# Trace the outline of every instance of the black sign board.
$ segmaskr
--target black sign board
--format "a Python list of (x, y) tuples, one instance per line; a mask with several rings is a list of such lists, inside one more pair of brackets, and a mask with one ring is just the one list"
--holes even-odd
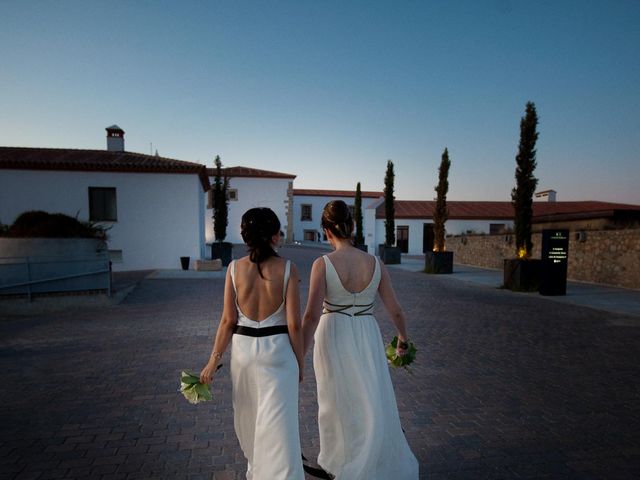
[(555, 230), (543, 230), (542, 235), (542, 251), (539, 293), (543, 295), (566, 295), (566, 286), (568, 259), (569, 235), (569, 231), (565, 229), (559, 229)]

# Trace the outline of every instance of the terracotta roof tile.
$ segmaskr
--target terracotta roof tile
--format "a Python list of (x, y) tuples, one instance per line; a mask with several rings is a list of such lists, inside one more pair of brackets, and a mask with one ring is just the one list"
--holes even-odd
[(8, 147), (0, 147), (0, 169), (37, 170), (88, 171), (155, 173), (198, 174), (205, 192), (211, 187), (206, 171), (206, 166), (201, 164), (162, 157), (122, 151), (42, 148)]
[[(272, 178), (284, 178), (295, 179), (296, 175), (272, 171), (264, 170), (248, 167), (237, 166), (235, 167), (231, 167), (223, 168), (223, 174), (229, 178), (238, 177)], [(215, 169), (208, 167), (207, 172), (210, 177), (215, 176)]]
[[(596, 201), (577, 201), (573, 202), (533, 202), (534, 222), (539, 222), (552, 220), (578, 218), (589, 218), (607, 216), (612, 216), (617, 211), (631, 211), (640, 212), (640, 206)], [(448, 201), (449, 219), (514, 219), (513, 205), (509, 202), (483, 201)], [(396, 200), (395, 205), (396, 218), (413, 219), (432, 218), (436, 201), (418, 201)], [(376, 209), (376, 218), (384, 218), (384, 202)]]
[[(306, 196), (314, 196), (337, 197), (355, 197), (355, 191), (341, 190), (332, 190), (310, 189), (294, 189), (293, 192), (294, 195)], [(383, 192), (363, 191), (361, 193), (363, 198), (378, 198), (384, 196)]]

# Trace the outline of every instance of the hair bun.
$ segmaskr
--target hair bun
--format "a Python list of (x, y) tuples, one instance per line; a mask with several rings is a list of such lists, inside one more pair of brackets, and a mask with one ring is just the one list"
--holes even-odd
[(351, 239), (353, 228), (353, 220), (350, 208), (347, 205), (343, 200), (335, 200), (327, 203), (324, 208), (321, 223), (323, 228), (327, 229), (332, 232), (332, 234), (339, 238), (346, 239)]

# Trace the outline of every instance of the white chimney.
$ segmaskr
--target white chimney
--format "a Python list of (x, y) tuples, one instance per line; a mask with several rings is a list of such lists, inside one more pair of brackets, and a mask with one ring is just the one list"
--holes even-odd
[(120, 127), (116, 125), (111, 126), (106, 128), (107, 134), (107, 151), (117, 151), (122, 152), (125, 150), (124, 145), (124, 131)]
[(551, 202), (556, 202), (556, 198), (557, 192), (554, 190), (545, 190), (547, 191), (543, 191), (535, 193), (535, 201), (548, 202), (553, 203)]

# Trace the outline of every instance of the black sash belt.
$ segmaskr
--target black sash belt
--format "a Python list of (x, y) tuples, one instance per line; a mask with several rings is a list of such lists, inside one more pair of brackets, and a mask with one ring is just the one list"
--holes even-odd
[(281, 325), (259, 328), (255, 328), (236, 325), (234, 328), (233, 333), (236, 334), (254, 337), (261, 337), (274, 335), (279, 334), (288, 334), (288, 327), (285, 325)]

